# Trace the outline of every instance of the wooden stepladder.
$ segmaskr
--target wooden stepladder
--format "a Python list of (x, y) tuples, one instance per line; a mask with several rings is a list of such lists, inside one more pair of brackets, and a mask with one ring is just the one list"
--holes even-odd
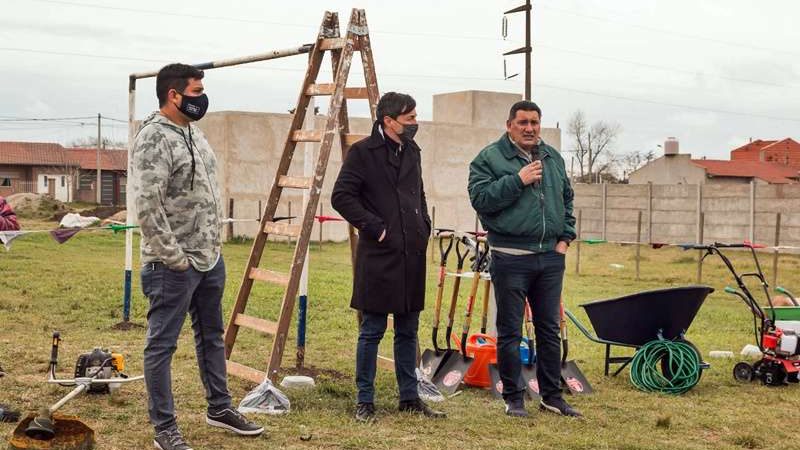
[[(338, 14), (331, 12), (325, 13), (315, 45), (310, 54), (308, 67), (302, 86), (292, 122), (261, 222), (261, 229), (255, 239), (224, 339), (228, 373), (258, 383), (269, 377), (274, 383), (280, 368), (312, 230), (334, 138), (338, 136), (344, 157), (350, 146), (367, 136), (350, 134), (346, 103), (346, 99), (365, 99), (369, 101), (371, 114), (374, 121), (379, 95), (365, 13), (363, 9), (353, 9), (344, 38), (340, 36)], [(240, 326), (274, 336), (266, 372), (232, 361), (231, 356)], [(254, 281), (276, 283), (285, 287), (278, 321), (274, 322), (244, 314)], [(292, 262), (288, 274), (258, 267), (269, 235), (287, 236), (296, 239)], [(309, 197), (299, 225), (273, 221), (284, 189), (309, 189)], [(313, 176), (309, 178), (288, 173), (298, 141), (320, 143)], [(303, 126), (310, 100), (313, 96), (331, 96), (324, 129), (303, 130)], [(356, 51), (360, 52), (366, 84), (365, 87), (345, 87), (353, 56)], [(333, 66), (333, 79), (331, 83), (316, 83), (325, 52), (330, 52)], [(348, 227), (353, 258), (357, 238), (353, 228)]]

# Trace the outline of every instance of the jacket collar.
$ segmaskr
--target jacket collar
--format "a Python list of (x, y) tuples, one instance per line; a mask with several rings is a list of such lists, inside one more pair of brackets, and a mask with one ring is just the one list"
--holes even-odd
[[(518, 149), (511, 140), (508, 133), (504, 133), (497, 142), (504, 157), (508, 159), (513, 159), (518, 156), (519, 151)], [(550, 146), (545, 143), (540, 137), (539, 142), (539, 146), (538, 150), (542, 155), (541, 159), (552, 156), (551, 152), (554, 151)]]

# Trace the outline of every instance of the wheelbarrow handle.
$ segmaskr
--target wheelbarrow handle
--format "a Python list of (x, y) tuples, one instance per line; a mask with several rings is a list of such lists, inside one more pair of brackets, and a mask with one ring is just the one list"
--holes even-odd
[(577, 318), (569, 309), (565, 308), (564, 311), (566, 315), (581, 332), (585, 337), (594, 342), (603, 344), (637, 348), (638, 346), (627, 343), (620, 342), (607, 340), (599, 338), (593, 335)]

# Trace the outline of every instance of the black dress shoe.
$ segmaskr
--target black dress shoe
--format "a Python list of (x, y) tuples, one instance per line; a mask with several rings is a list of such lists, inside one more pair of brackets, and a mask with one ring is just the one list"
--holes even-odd
[(372, 423), (375, 419), (375, 409), (373, 403), (358, 403), (357, 405), (355, 417), (356, 421), (364, 423)]
[(422, 414), (427, 417), (432, 418), (445, 418), (446, 416), (445, 412), (437, 411), (432, 409), (428, 406), (420, 399), (416, 399), (409, 401), (401, 401), (399, 405), (399, 410), (403, 412), (407, 412), (418, 413)]

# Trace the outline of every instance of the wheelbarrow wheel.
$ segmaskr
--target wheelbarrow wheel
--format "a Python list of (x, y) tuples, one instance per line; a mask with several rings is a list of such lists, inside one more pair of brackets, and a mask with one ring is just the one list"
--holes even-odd
[(749, 363), (745, 362), (739, 362), (734, 366), (733, 371), (733, 375), (734, 379), (742, 383), (747, 383), (751, 382), (754, 378), (754, 369)]

